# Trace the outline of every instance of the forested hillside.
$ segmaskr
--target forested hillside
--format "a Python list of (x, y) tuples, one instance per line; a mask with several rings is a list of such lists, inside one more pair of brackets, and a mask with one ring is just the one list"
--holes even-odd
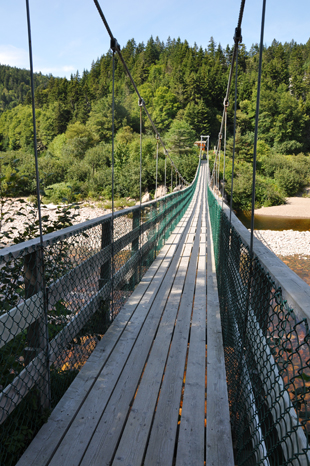
[[(28, 70), (23, 70), (5, 65), (0, 65), (0, 113), (8, 109), (11, 109), (21, 103), (30, 103), (30, 75)], [(46, 86), (48, 82), (49, 77), (45, 76), (40, 73), (34, 73), (34, 82), (36, 87), (41, 85)]]
[[(80, 196), (102, 196), (108, 198), (111, 194), (111, 120), (112, 56), (110, 52), (91, 64), (91, 69), (80, 76), (78, 72), (70, 79), (36, 75), (36, 100), (38, 135), (39, 164), (46, 195), (55, 200), (78, 191)], [(145, 101), (149, 111), (181, 172), (188, 180), (192, 179), (197, 163), (197, 153), (192, 143), (203, 134), (211, 134), (211, 145), (215, 144), (219, 130), (232, 50), (228, 45), (225, 50), (211, 39), (206, 50), (179, 40), (169, 40), (165, 43), (151, 37), (146, 45), (130, 40), (121, 51)], [(258, 158), (257, 203), (267, 205), (282, 203), (285, 196), (292, 195), (309, 182), (310, 169), (310, 47), (310, 40), (303, 46), (293, 42), (282, 44), (275, 41), (264, 52), (264, 65), (262, 82)], [(19, 170), (14, 179), (19, 192), (27, 195), (34, 192), (33, 135), (28, 72), (0, 65), (0, 145), (4, 188), (16, 166)], [(120, 196), (138, 196), (139, 188), (139, 109), (137, 98), (120, 62), (116, 59), (116, 104), (115, 129), (116, 192)], [(242, 45), (239, 56), (239, 70), (236, 157), (235, 201), (240, 208), (247, 208), (250, 187), (251, 167), (258, 64), (258, 49), (255, 45), (248, 51)], [(153, 190), (155, 182), (155, 155), (156, 141), (149, 123), (143, 114), (143, 189)], [(159, 162), (160, 182), (164, 179), (164, 157), (161, 153)], [(229, 131), (232, 135), (233, 104), (229, 108)], [(228, 142), (228, 156), (232, 151), (232, 138)], [(228, 162), (228, 191), (230, 165)]]

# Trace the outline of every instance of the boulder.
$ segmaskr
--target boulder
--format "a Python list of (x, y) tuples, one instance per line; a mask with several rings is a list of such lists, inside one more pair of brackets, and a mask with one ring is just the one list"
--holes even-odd
[(151, 200), (151, 196), (149, 192), (146, 192), (143, 196), (141, 201), (143, 202), (141, 203), (149, 202)]
[(157, 198), (157, 199), (166, 195), (167, 193), (167, 189), (164, 185), (160, 185), (160, 187), (159, 185), (156, 191), (155, 198)]

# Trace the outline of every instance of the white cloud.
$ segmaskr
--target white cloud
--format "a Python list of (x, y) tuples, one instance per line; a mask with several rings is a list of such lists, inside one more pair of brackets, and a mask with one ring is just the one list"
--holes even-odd
[(58, 67), (34, 67), (34, 71), (36, 72), (40, 72), (43, 74), (47, 74), (45, 75), (51, 74), (56, 77), (61, 77), (63, 76), (70, 77), (71, 73), (75, 73), (77, 70), (75, 67), (71, 66), (62, 66)]
[(12, 45), (0, 45), (0, 62), (1, 64), (13, 66), (21, 68), (29, 68), (29, 55), (28, 51), (24, 49), (18, 48)]

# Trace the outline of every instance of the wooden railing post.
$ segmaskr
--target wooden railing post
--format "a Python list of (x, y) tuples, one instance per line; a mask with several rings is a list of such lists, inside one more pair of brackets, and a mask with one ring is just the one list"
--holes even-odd
[[(99, 290), (111, 281), (112, 265), (112, 246), (110, 252), (108, 259), (107, 257), (100, 267)], [(111, 224), (112, 218), (111, 218), (103, 223), (102, 222), (101, 243), (101, 249), (103, 249), (111, 244), (112, 239), (111, 235), (112, 231)], [(103, 313), (104, 324), (107, 328), (111, 322), (110, 313), (110, 306), (109, 301), (101, 299), (100, 302), (100, 308)]]
[[(99, 290), (107, 283), (111, 280), (111, 265), (112, 263), (111, 252), (110, 255), (101, 266), (100, 269)], [(101, 244), (101, 249), (105, 248), (111, 244), (111, 231), (112, 231), (111, 227), (111, 223), (112, 219), (111, 218), (103, 223), (102, 222)]]
[[(130, 285), (131, 289), (134, 289), (135, 285), (140, 281), (141, 267), (140, 259), (139, 258), (139, 263), (135, 271), (130, 280)], [(139, 228), (140, 224), (141, 208), (140, 208), (133, 211), (133, 219), (132, 228), (133, 230), (137, 228)], [(139, 251), (139, 244), (140, 236), (137, 237), (137, 238), (132, 241), (132, 252), (133, 254)]]
[(24, 265), (25, 298), (25, 300), (40, 292), (42, 293), (42, 307), (40, 317), (27, 328), (27, 345), (24, 350), (24, 361), (26, 367), (42, 350), (45, 354), (43, 368), (38, 381), (38, 385), (40, 393), (40, 404), (42, 408), (50, 408), (51, 393), (50, 378), (48, 355), (48, 344), (47, 311), (47, 290), (44, 289), (44, 271), (42, 250), (39, 249), (25, 256)]

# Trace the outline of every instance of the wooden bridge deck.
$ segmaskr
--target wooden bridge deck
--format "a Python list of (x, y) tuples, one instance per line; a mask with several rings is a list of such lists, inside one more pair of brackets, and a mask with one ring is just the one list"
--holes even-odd
[(208, 321), (213, 319), (214, 330), (209, 335), (213, 338), (211, 358), (208, 363), (208, 412), (213, 413), (213, 419), (207, 422), (206, 337), (206, 311), (207, 305), (206, 286), (207, 213), (206, 206), (206, 166), (202, 165), (201, 172), (194, 197), (185, 215), (146, 274), (52, 414), (18, 463), (18, 466), (87, 466), (120, 465), (128, 466), (151, 465), (170, 466), (215, 464), (222, 465), (233, 465), (228, 409), (226, 382), (216, 287), (212, 270), (208, 270), (211, 282), (208, 298), (213, 312)]

